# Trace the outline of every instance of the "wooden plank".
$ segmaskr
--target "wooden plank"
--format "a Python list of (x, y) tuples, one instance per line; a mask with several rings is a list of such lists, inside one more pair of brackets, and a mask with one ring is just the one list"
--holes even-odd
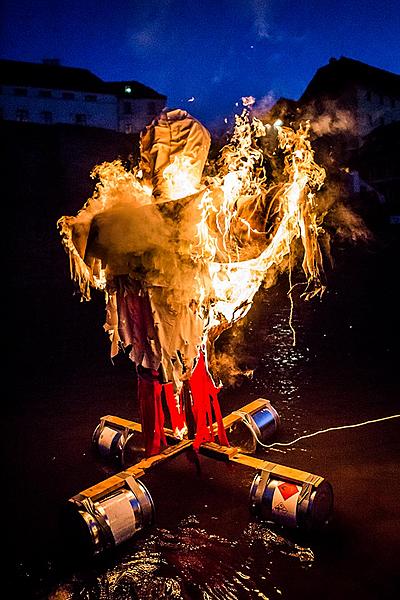
[[(113, 415), (106, 415), (100, 419), (106, 424), (116, 425), (117, 427), (127, 429), (133, 432), (141, 433), (142, 429), (141, 424), (134, 421), (127, 420), (117, 416)], [(171, 429), (167, 428), (164, 428), (164, 432), (167, 438), (171, 441), (180, 441), (180, 438), (176, 437)]]
[(219, 460), (223, 460), (227, 461), (231, 460), (234, 455), (239, 452), (239, 449), (235, 447), (231, 447), (223, 446), (213, 442), (205, 442), (200, 445), (199, 451), (203, 454)]
[[(239, 414), (233, 414), (236, 412), (242, 412), (248, 414), (256, 412), (262, 408), (264, 408), (266, 399), (260, 398), (251, 402), (237, 410), (231, 413), (223, 418), (223, 424), (225, 429), (229, 429), (233, 425), (243, 419)], [(213, 423), (213, 430), (216, 434), (218, 429), (217, 423)]]
[(89, 498), (93, 501), (107, 493), (108, 494), (124, 486), (124, 481), (128, 476), (132, 476), (138, 478), (144, 475), (147, 470), (162, 462), (175, 456), (192, 446), (193, 440), (184, 440), (172, 446), (169, 446), (159, 454), (144, 459), (131, 467), (100, 482), (82, 491), (79, 495)]
[(137, 432), (142, 432), (141, 424), (112, 415), (106, 415), (100, 419), (106, 424), (115, 425), (120, 428), (125, 428)]
[(124, 485), (124, 480), (120, 478), (118, 474), (110, 477), (82, 491), (79, 495), (84, 496), (90, 498), (94, 501), (99, 497), (103, 496), (105, 492), (109, 493), (116, 490), (120, 488)]
[(142, 471), (142, 473), (151, 468), (157, 464), (173, 457), (187, 449), (191, 447), (193, 443), (193, 440), (183, 440), (173, 446), (169, 446), (159, 454), (143, 459), (136, 464), (128, 468), (123, 472), (136, 477), (136, 471)]

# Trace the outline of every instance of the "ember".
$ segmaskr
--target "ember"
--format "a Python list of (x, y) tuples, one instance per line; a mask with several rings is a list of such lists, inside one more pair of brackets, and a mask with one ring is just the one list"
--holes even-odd
[[(99, 179), (93, 195), (75, 217), (62, 217), (58, 222), (63, 244), (69, 254), (72, 278), (78, 283), (83, 299), (90, 300), (90, 287), (104, 290), (107, 310), (105, 329), (110, 335), (112, 357), (123, 349), (137, 366), (138, 392), (147, 456), (156, 453), (167, 444), (163, 433), (164, 417), (161, 398), (163, 393), (177, 435), (195, 437), (195, 446), (214, 439), (212, 421), (217, 418), (219, 443), (227, 444), (217, 397), (219, 389), (211, 375), (214, 343), (221, 333), (246, 315), (260, 286), (274, 269), (290, 271), (300, 256), (307, 286), (304, 296), (309, 298), (324, 291), (322, 258), (318, 237), (322, 229), (323, 214), (318, 211), (316, 195), (324, 183), (325, 170), (315, 163), (307, 124), (295, 130), (280, 123), (266, 125), (249, 114), (254, 98), (245, 97), (243, 114), (237, 115), (233, 135), (215, 163), (211, 175), (204, 172), (210, 144), (210, 134), (198, 121), (182, 110), (165, 111), (147, 127), (141, 138), (141, 161), (134, 171), (128, 172), (119, 161), (98, 165), (91, 175)], [(283, 159), (280, 180), (268, 181), (265, 169), (266, 157), (257, 141), (267, 136), (274, 136)]]

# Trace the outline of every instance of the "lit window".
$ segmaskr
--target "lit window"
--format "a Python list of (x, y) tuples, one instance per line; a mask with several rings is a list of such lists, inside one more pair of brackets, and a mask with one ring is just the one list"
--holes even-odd
[(39, 90), (39, 94), (38, 92), (39, 97), (46, 98), (52, 97), (52, 91), (50, 90)]
[(62, 98), (66, 100), (71, 100), (75, 99), (75, 94), (72, 92), (63, 92), (62, 94)]
[(125, 88), (125, 93), (131, 94), (132, 93), (132, 89), (130, 85), (126, 85)]
[(14, 95), (17, 96), (27, 96), (27, 89), (25, 88), (14, 88)]
[(51, 124), (53, 121), (53, 115), (51, 111), (43, 111), (40, 113), (41, 121), (46, 124)]
[(87, 118), (86, 114), (80, 113), (76, 113), (75, 116), (74, 120), (75, 124), (80, 125), (86, 125), (87, 123)]
[(132, 107), (131, 102), (124, 102), (123, 105), (123, 114), (128, 115), (132, 114)]
[(97, 97), (96, 95), (88, 94), (89, 95), (85, 95), (85, 101), (91, 102), (95, 102), (97, 101)]
[(20, 122), (25, 122), (29, 121), (29, 111), (26, 109), (17, 109), (16, 112), (16, 120)]

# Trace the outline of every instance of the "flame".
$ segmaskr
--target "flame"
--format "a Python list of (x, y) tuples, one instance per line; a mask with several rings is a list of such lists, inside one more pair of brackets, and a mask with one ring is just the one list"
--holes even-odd
[[(196, 235), (190, 247), (190, 255), (193, 262), (200, 262), (208, 270), (209, 279), (199, 276), (195, 278), (194, 305), (204, 324), (202, 341), (205, 346), (214, 340), (222, 330), (245, 316), (251, 307), (256, 293), (273, 268), (289, 269), (290, 288), (292, 258), (300, 252), (306, 285), (304, 296), (308, 298), (324, 292), (322, 258), (318, 238), (322, 230), (322, 216), (319, 212), (316, 199), (325, 179), (325, 171), (315, 161), (309, 137), (310, 123), (306, 123), (295, 130), (278, 121), (273, 124), (265, 124), (250, 115), (253, 97), (242, 98), (246, 106), (240, 115), (235, 115), (235, 127), (229, 143), (224, 147), (214, 165), (213, 175), (205, 175), (199, 185), (199, 172), (191, 157), (181, 153), (164, 169), (163, 176), (167, 184), (169, 199), (174, 200), (197, 194), (193, 200), (197, 205), (200, 217), (196, 225)], [(138, 169), (127, 171), (119, 160), (97, 166), (91, 175), (99, 179), (94, 195), (80, 212), (83, 218), (80, 223), (89, 223), (90, 217), (122, 200), (138, 208), (152, 202), (151, 191), (145, 184)], [(89, 286), (105, 290), (107, 274), (99, 265), (89, 268), (77, 251), (72, 239), (71, 217), (62, 217), (58, 223), (65, 247), (70, 252), (71, 268), (85, 298), (89, 299)], [(282, 172), (278, 182), (268, 180), (264, 166), (266, 158), (259, 144), (259, 139), (269, 135), (276, 136), (277, 144), (276, 152), (280, 152), (283, 162)]]
[(183, 154), (181, 154), (176, 156), (172, 162), (163, 170), (163, 177), (167, 183), (168, 197), (172, 200), (183, 198), (189, 196), (198, 192), (198, 176), (195, 168), (190, 158)]
[[(318, 220), (314, 194), (322, 187), (326, 171), (314, 162), (314, 154), (308, 137), (309, 123), (295, 131), (278, 121), (273, 124), (278, 134), (278, 144), (284, 155), (284, 167), (282, 181), (277, 185), (268, 185), (261, 167), (264, 157), (256, 142), (257, 138), (266, 135), (268, 130), (259, 120), (250, 117), (246, 109), (236, 119), (235, 130), (230, 143), (222, 151), (218, 175), (211, 180), (209, 190), (202, 198), (202, 218), (197, 228), (198, 241), (193, 247), (193, 258), (207, 260), (212, 286), (209, 292), (209, 305), (207, 322), (204, 331), (204, 342), (212, 330), (229, 325), (246, 315), (261, 284), (272, 267), (281, 265), (292, 250), (293, 241), (300, 240), (303, 250), (303, 268), (307, 280), (306, 298), (325, 291), (321, 282), (322, 266), (318, 238), (321, 228)], [(265, 199), (271, 195), (276, 224), (272, 232), (254, 226), (265, 211)], [(241, 261), (246, 245), (252, 247), (257, 243), (265, 246), (257, 256)], [(217, 191), (222, 192), (222, 200), (218, 200)]]

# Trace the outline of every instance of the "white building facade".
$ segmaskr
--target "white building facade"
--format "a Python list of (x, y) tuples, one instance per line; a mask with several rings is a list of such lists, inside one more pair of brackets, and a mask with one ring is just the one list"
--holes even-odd
[(87, 70), (62, 66), (56, 61), (37, 63), (31, 63), (16, 61), (0, 60), (0, 118), (9, 121), (29, 122), (49, 125), (58, 123), (103, 128), (129, 133), (139, 132), (159, 114), (166, 104), (166, 97), (136, 81), (105, 82)]

